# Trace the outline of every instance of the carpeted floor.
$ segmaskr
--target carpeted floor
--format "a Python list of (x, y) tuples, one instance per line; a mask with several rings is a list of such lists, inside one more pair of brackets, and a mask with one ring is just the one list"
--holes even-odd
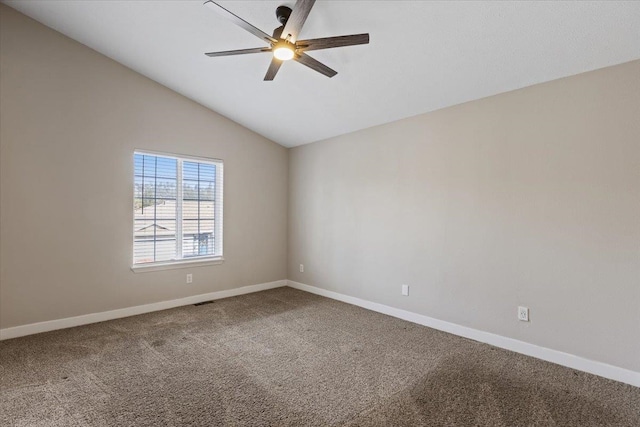
[(640, 389), (485, 345), (363, 309), (286, 287), (195, 306), (190, 306), (0, 342), (0, 426), (214, 426), (218, 425), (303, 426), (345, 425), (350, 426), (531, 426), (640, 426)]

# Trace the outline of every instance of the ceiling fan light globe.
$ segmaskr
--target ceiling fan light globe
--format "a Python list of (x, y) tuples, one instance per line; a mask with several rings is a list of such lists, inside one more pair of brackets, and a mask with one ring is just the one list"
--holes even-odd
[(277, 59), (284, 61), (292, 59), (294, 56), (294, 52), (291, 48), (282, 46), (274, 49), (273, 52), (274, 57)]

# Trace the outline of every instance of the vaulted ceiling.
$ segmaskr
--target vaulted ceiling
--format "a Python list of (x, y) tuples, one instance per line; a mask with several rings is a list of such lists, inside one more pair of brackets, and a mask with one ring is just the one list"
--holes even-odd
[[(503, 92), (640, 58), (640, 2), (443, 2), (407, 1), (317, 1), (301, 33), (302, 39), (369, 32), (371, 44), (311, 52), (312, 56), (338, 71), (338, 75), (330, 79), (294, 62), (285, 63), (273, 83), (262, 81), (270, 60), (270, 53), (217, 58), (207, 58), (204, 52), (264, 46), (259, 39), (212, 12), (199, 1), (5, 1), (8, 5), (195, 101), (285, 146), (296, 146)], [(281, 4), (294, 5), (294, 1), (219, 1), (222, 5), (269, 34), (278, 26), (274, 10)]]

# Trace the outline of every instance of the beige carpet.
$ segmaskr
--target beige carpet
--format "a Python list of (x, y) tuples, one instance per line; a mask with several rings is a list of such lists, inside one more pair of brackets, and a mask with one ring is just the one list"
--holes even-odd
[(528, 426), (640, 426), (640, 389), (530, 358), (290, 288), (279, 289), (222, 300), (207, 305), (191, 306), (0, 342), (0, 426), (213, 426), (217, 425), (304, 426), (344, 425), (355, 426), (440, 426), (447, 425)]

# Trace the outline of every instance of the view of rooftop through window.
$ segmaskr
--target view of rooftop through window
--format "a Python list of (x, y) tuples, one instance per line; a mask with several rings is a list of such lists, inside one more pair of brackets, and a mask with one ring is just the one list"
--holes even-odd
[(221, 245), (217, 245), (216, 239), (221, 237), (221, 226), (216, 234), (216, 225), (217, 215), (221, 215), (220, 206), (216, 206), (216, 191), (222, 190), (216, 186), (222, 167), (221, 161), (196, 161), (192, 159), (135, 152), (134, 160), (134, 264), (177, 261), (187, 258), (221, 256)]

